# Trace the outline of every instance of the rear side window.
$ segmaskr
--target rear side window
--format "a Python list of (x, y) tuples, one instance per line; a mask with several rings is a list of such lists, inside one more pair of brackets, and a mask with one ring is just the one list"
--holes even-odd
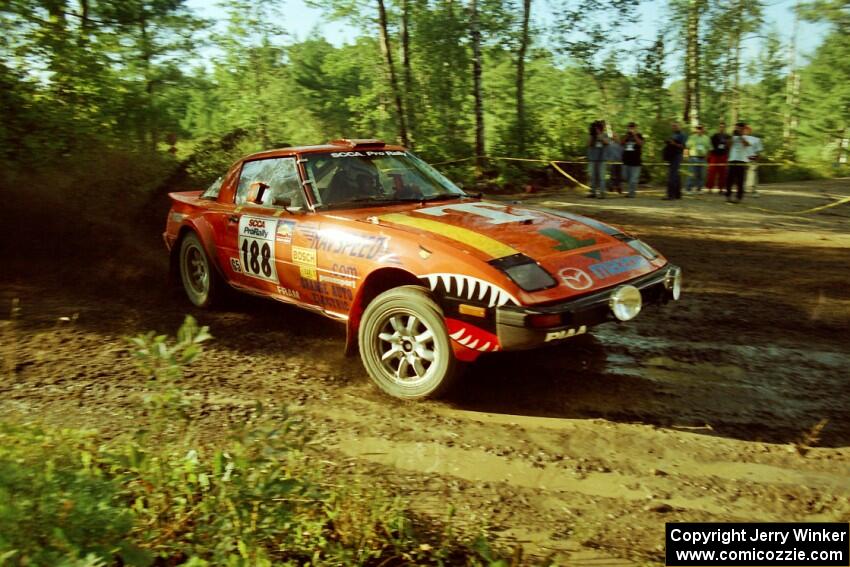
[(304, 207), (303, 193), (295, 158), (286, 158), (274, 158), (252, 161), (244, 163), (240, 175), (236, 195), (236, 205), (245, 204), (251, 183), (262, 182), (270, 186), (263, 197), (263, 206), (274, 206), (275, 199), (290, 198), (292, 208)]
[(220, 177), (214, 182), (202, 193), (201, 198), (214, 200), (217, 199), (223, 182), (223, 177)]

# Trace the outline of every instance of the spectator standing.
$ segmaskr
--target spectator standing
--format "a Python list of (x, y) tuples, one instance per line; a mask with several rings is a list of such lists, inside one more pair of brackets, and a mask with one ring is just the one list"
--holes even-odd
[(716, 186), (719, 194), (722, 194), (726, 184), (728, 154), (731, 141), (731, 137), (726, 131), (726, 124), (721, 122), (716, 133), (711, 138), (711, 144), (712, 148), (708, 156), (708, 175), (706, 185), (709, 192)]
[(609, 143), (606, 147), (606, 160), (610, 174), (609, 179), (610, 183), (608, 187), (611, 190), (615, 190), (619, 193), (622, 193), (622, 169), (621, 164), (623, 153), (623, 148), (616, 133), (612, 133), (610, 139)]
[(731, 138), (728, 160), (728, 171), (726, 189), (726, 201), (732, 203), (731, 190), (733, 185), (737, 185), (737, 198), (736, 202), (740, 202), (743, 198), (744, 180), (749, 160), (749, 142), (744, 134), (746, 126), (745, 122), (737, 122)]
[(687, 136), (682, 132), (678, 122), (673, 122), (671, 125), (672, 132), (671, 137), (667, 139), (664, 151), (664, 158), (668, 163), (667, 193), (663, 200), (681, 199), (681, 187), (680, 168), (683, 155), (683, 151), (687, 142)]
[(633, 199), (636, 195), (636, 188), (639, 180), (642, 162), (642, 147), (644, 143), (644, 138), (638, 131), (635, 122), (630, 122), (627, 127), (627, 131), (622, 140), (622, 150), (623, 176), (628, 188), (627, 197)]
[(763, 145), (760, 139), (752, 134), (752, 129), (748, 124), (744, 131), (744, 136), (749, 143), (748, 164), (745, 183), (745, 190), (750, 193), (754, 197), (758, 197), (757, 184), (758, 186), (758, 162), (760, 154), (763, 150)]
[(609, 142), (608, 136), (605, 134), (603, 121), (596, 121), (591, 124), (589, 131), (588, 148), (588, 174), (591, 190), (587, 197), (592, 197), (604, 198), (605, 194), (606, 173), (605, 148)]
[(707, 156), (710, 146), (710, 138), (705, 134), (703, 125), (696, 126), (696, 133), (690, 136), (687, 140), (686, 146), (689, 153), (689, 161), (691, 164), (687, 188), (689, 192), (695, 189), (700, 192), (705, 184), (707, 165)]

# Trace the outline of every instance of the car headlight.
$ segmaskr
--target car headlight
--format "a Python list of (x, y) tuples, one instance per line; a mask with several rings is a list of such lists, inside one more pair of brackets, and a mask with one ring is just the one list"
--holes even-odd
[(531, 258), (521, 253), (506, 257), (493, 260), (489, 263), (498, 268), (523, 290), (528, 291), (536, 291), (552, 287), (557, 284), (556, 280), (538, 264)]
[(682, 272), (681, 268), (675, 267), (668, 270), (664, 280), (665, 286), (668, 289), (673, 300), (677, 300), (681, 297), (682, 279)]
[(609, 305), (615, 317), (621, 321), (627, 321), (632, 319), (638, 315), (642, 307), (642, 299), (640, 291), (636, 287), (629, 285), (624, 285), (616, 289), (612, 294), (609, 300)]

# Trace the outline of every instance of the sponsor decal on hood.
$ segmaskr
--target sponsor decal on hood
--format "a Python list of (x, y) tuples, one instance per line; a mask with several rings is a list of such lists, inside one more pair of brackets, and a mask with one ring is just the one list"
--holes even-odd
[(378, 221), (428, 232), (438, 238), (448, 239), (478, 250), (489, 259), (497, 259), (522, 253), (539, 261), (548, 256), (557, 256), (577, 250), (606, 246), (617, 241), (606, 233), (580, 222), (565, 219), (544, 211), (538, 211), (495, 203), (472, 202), (413, 209), (403, 212), (388, 213), (377, 217)]

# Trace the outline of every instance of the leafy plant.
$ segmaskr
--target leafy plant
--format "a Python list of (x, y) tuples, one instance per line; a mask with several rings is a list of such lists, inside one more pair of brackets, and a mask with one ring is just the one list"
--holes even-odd
[(192, 316), (187, 315), (177, 333), (177, 341), (170, 344), (167, 336), (151, 332), (127, 339), (134, 348), (133, 353), (138, 367), (149, 379), (150, 391), (145, 394), (144, 401), (157, 415), (157, 421), (172, 417), (186, 418), (185, 412), (188, 402), (179, 384), (183, 376), (183, 368), (192, 363), (202, 352), (201, 344), (212, 337), (207, 326), (200, 326)]
[(33, 427), (17, 427), (0, 423), (0, 565), (79, 565), (112, 564), (117, 555), (129, 563), (138, 555), (138, 551), (125, 542), (133, 523), (133, 514), (120, 503), (120, 485), (95, 465), (98, 452), (95, 439), (91, 434), (69, 431), (48, 431)]

